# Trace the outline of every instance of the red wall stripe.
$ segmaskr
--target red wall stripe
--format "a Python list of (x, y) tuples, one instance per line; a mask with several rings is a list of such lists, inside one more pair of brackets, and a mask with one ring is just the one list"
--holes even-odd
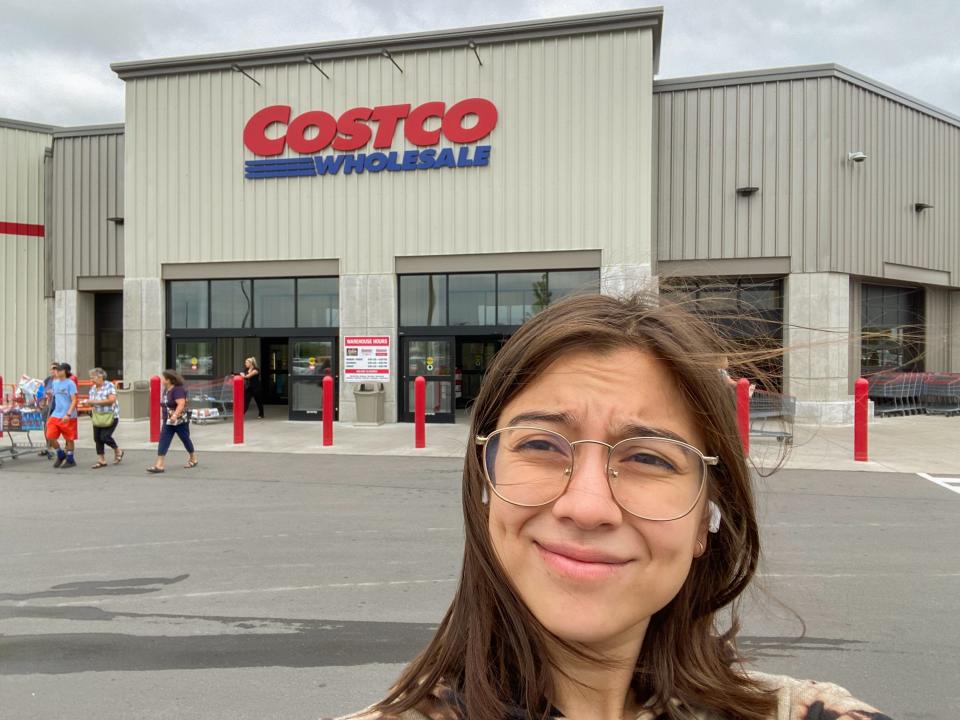
[(0, 221), (0, 234), (5, 234), (42, 237), (44, 236), (44, 225), (38, 224), (13, 223)]

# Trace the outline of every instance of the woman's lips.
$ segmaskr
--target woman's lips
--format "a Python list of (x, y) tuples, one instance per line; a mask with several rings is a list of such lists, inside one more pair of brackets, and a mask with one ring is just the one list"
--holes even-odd
[(623, 561), (602, 553), (563, 546), (545, 545), (535, 542), (537, 550), (548, 567), (554, 571), (569, 578), (589, 580), (607, 578), (617, 573), (627, 566), (631, 561)]

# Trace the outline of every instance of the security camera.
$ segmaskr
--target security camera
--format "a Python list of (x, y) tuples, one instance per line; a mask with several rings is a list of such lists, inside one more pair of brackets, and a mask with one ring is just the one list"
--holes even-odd
[(862, 163), (867, 159), (867, 155), (861, 151), (857, 151), (853, 152), (848, 152), (848, 159), (853, 162)]

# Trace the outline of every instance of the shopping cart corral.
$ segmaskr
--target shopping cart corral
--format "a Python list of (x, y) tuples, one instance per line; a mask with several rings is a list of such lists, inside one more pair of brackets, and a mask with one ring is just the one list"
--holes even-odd
[(191, 421), (196, 424), (203, 424), (232, 419), (233, 413), (233, 376), (226, 376), (225, 378), (208, 381), (197, 381), (188, 383), (188, 411)]
[(793, 444), (793, 431), (796, 409), (796, 399), (791, 396), (757, 389), (750, 399), (750, 435), (757, 437), (770, 437), (787, 444)]

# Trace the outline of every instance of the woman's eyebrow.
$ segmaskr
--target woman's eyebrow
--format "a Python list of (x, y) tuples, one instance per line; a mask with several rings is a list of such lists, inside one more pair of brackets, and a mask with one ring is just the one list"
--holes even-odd
[(528, 411), (517, 415), (510, 419), (507, 426), (515, 426), (533, 422), (543, 422), (571, 426), (575, 426), (577, 422), (573, 415), (567, 412)]
[(687, 439), (678, 434), (666, 429), (638, 424), (629, 423), (617, 427), (617, 436), (624, 438), (641, 437), (658, 437), (675, 440), (686, 444), (690, 444)]

